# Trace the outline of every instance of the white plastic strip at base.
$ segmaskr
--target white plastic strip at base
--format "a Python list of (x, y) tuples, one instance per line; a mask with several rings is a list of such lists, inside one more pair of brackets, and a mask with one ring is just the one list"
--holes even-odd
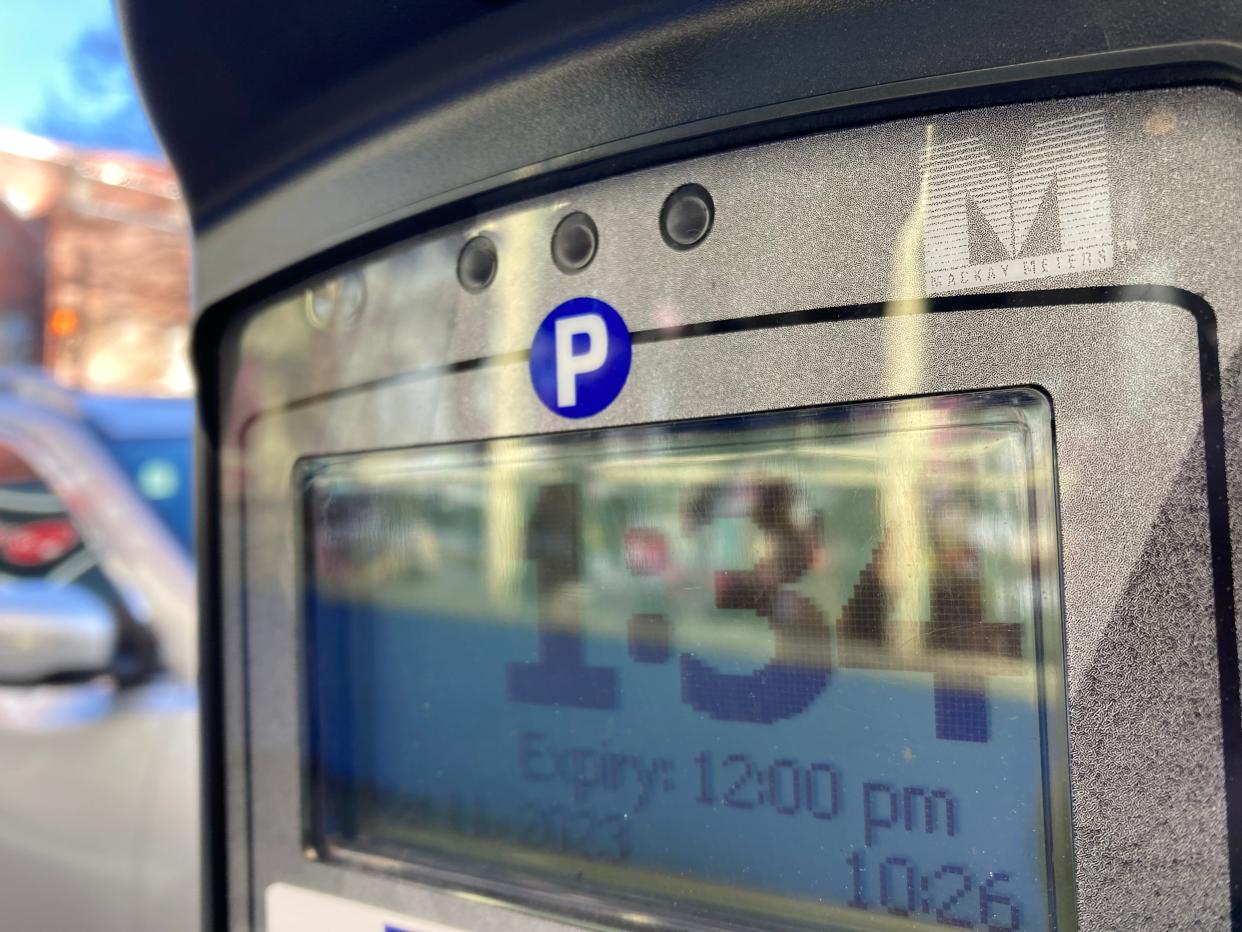
[(393, 913), (365, 904), (283, 883), (274, 883), (266, 889), (267, 932), (464, 932), (460, 929)]

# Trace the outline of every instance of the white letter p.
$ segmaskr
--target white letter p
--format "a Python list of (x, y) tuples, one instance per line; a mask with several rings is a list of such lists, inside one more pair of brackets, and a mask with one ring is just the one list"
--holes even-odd
[[(599, 370), (607, 359), (608, 337), (605, 321), (599, 314), (589, 313), (555, 320), (555, 342), (557, 406), (561, 408), (574, 407), (577, 403), (577, 376)], [(587, 347), (585, 352), (575, 355), (573, 351), (574, 336), (581, 334), (587, 336)]]

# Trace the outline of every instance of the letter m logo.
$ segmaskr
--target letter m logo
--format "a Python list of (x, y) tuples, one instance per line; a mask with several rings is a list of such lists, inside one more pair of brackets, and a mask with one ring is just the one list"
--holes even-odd
[(1036, 124), (1016, 162), (1006, 168), (997, 162), (986, 143), (978, 136), (932, 144), (920, 160), (928, 191), (924, 231), (925, 286), (929, 293), (1103, 269), (1114, 264), (1104, 112), (1098, 109)]

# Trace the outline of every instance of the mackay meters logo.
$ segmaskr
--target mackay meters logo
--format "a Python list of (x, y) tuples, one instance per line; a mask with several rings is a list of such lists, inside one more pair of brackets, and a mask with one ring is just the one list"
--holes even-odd
[(931, 144), (922, 157), (927, 194), (924, 233), (925, 290), (932, 293), (1110, 268), (1114, 260), (1103, 111), (1093, 111), (1037, 123), (1017, 158), (1006, 165), (1003, 156), (979, 136)]

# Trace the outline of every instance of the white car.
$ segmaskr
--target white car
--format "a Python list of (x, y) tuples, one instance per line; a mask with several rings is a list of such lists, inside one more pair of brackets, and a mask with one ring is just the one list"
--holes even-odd
[(198, 768), (194, 566), (188, 538), (191, 408), (183, 401), (87, 398), (66, 392), (37, 375), (0, 373), (0, 763), (0, 927), (9, 930), (124, 932), (197, 929), (199, 919)]

